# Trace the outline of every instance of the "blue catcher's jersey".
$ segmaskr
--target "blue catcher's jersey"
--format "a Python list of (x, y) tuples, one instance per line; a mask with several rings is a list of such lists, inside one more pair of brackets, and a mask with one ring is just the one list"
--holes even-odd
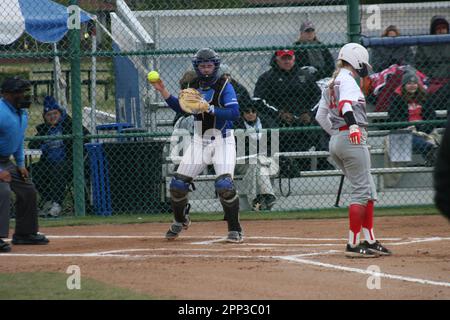
[[(200, 88), (197, 89), (203, 96), (206, 101), (208, 101), (210, 105), (214, 105), (214, 115), (206, 112), (195, 115), (196, 121), (202, 121), (202, 135), (206, 130), (213, 129), (221, 130), (223, 136), (225, 137), (228, 130), (233, 128), (233, 121), (237, 121), (240, 116), (238, 101), (233, 86), (226, 80), (224, 85), (214, 86), (206, 89)], [(182, 113), (178, 98), (171, 95), (166, 101), (173, 110), (178, 113)], [(221, 91), (216, 93), (216, 89)]]

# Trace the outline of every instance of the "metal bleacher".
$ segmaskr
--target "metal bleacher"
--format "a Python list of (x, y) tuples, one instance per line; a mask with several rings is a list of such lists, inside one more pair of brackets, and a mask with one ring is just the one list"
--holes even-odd
[[(372, 172), (379, 195), (379, 205), (384, 206), (399, 205), (398, 200), (407, 195), (410, 200), (409, 205), (419, 205), (432, 203), (432, 174), (433, 168), (424, 166), (422, 157), (415, 154), (410, 166), (389, 168), (384, 166), (385, 148), (385, 139), (390, 131), (370, 128), (368, 139), (372, 161)], [(276, 175), (271, 178), (277, 198), (282, 198), (280, 187), (284, 189), (290, 182), (291, 194), (282, 201), (278, 201), (272, 210), (285, 210), (323, 208), (332, 207), (334, 204), (342, 172), (338, 170), (318, 170), (314, 166), (310, 170), (300, 172), (295, 178), (283, 178)], [(192, 210), (196, 211), (213, 212), (222, 210), (211, 184), (215, 180), (215, 175), (205, 173), (196, 178), (196, 192), (191, 193)], [(157, 107), (153, 119), (157, 124), (157, 131), (169, 133), (173, 131), (173, 118), (176, 114), (161, 102)], [(330, 156), (328, 151), (303, 151), (301, 152), (281, 152), (274, 155), (274, 157), (310, 158), (314, 159)], [(396, 187), (385, 188), (383, 180), (385, 174), (402, 174), (401, 178)], [(168, 191), (170, 176), (175, 165), (180, 158), (167, 156), (167, 163), (171, 163), (171, 170), (166, 170), (166, 190)], [(349, 201), (350, 187), (345, 179), (342, 193), (341, 204), (344, 205)], [(387, 112), (368, 112), (369, 121), (387, 119)], [(242, 210), (249, 209), (245, 194), (240, 194)], [(436, 113), (438, 118), (443, 118), (447, 115), (446, 110), (438, 110)], [(243, 178), (236, 174), (235, 179), (238, 190)], [(312, 165), (318, 161), (311, 161)]]

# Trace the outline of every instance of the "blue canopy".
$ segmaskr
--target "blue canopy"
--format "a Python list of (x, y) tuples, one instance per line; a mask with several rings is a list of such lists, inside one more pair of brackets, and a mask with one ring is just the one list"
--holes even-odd
[[(8, 1), (3, 1), (0, 5), (0, 12), (3, 12), (2, 17), (2, 21), (0, 21), (0, 44), (10, 44), (15, 41), (25, 32), (38, 41), (46, 43), (55, 43), (62, 39), (68, 30), (67, 21), (69, 15), (65, 6), (56, 3), (50, 0), (12, 0)], [(81, 11), (80, 19), (83, 24), (91, 19), (85, 12)]]

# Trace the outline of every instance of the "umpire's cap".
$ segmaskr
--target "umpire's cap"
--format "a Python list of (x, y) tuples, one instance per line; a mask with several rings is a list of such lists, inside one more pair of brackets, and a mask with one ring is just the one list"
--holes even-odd
[(31, 84), (28, 80), (22, 79), (17, 76), (15, 77), (6, 78), (3, 82), (1, 86), (1, 93), (16, 93), (23, 92), (29, 88), (30, 88)]

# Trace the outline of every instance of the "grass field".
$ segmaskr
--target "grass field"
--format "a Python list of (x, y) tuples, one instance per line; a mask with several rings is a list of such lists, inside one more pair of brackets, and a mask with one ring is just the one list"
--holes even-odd
[[(86, 225), (117, 224), (127, 224), (159, 222), (171, 222), (173, 218), (171, 214), (140, 214), (135, 215), (117, 215), (105, 217), (101, 216), (87, 216), (83, 217), (71, 216), (65, 216), (55, 219), (40, 219), (40, 226), (45, 227), (77, 226)], [(319, 210), (287, 211), (278, 212), (274, 211), (268, 212), (241, 212), (240, 217), (242, 221), (257, 220), (286, 220), (309, 219), (323, 219), (346, 218), (348, 215), (346, 208), (335, 208), (337, 209)], [(425, 207), (410, 207), (388, 208), (377, 208), (375, 214), (377, 217), (386, 216), (403, 216), (426, 215), (438, 215), (437, 209), (431, 205)], [(193, 212), (190, 217), (195, 221), (219, 221), (223, 219), (223, 215), (215, 213), (197, 213)]]
[(106, 299), (111, 300), (143, 300), (152, 299), (150, 296), (134, 292), (126, 289), (114, 287), (95, 280), (83, 277), (80, 290), (68, 290), (66, 284), (69, 275), (55, 272), (28, 272), (24, 273), (0, 273), (0, 300), (8, 300), (12, 299), (17, 300), (38, 300), (42, 299), (49, 300), (69, 300), (73, 299), (78, 300), (102, 300)]

